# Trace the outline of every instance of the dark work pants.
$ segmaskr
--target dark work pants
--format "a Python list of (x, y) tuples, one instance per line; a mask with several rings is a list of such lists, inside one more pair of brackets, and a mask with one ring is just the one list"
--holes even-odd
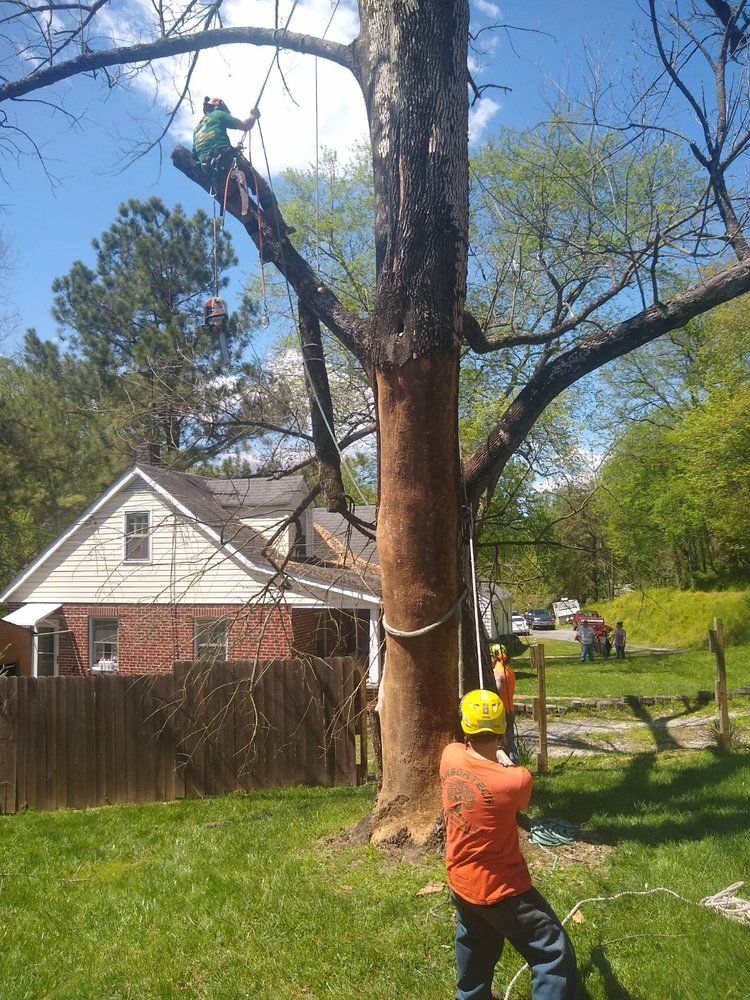
[(472, 904), (452, 893), (458, 919), (455, 942), (458, 979), (456, 1000), (491, 1000), (491, 986), (495, 967), (500, 958), (506, 938), (528, 963), (532, 971), (532, 1000), (576, 1000), (576, 961), (573, 947), (561, 923), (544, 897), (533, 887), (527, 892), (504, 899), (498, 903), (486, 906)]
[(615, 648), (616, 659), (625, 659), (625, 645), (620, 646), (616, 645)]

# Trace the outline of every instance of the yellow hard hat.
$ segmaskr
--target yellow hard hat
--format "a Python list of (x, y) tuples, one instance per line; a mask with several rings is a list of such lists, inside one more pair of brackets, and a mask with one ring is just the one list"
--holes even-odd
[(471, 735), (486, 732), (502, 735), (506, 732), (506, 722), (504, 706), (499, 696), (494, 692), (483, 689), (476, 689), (466, 694), (460, 702), (461, 727), (464, 733)]

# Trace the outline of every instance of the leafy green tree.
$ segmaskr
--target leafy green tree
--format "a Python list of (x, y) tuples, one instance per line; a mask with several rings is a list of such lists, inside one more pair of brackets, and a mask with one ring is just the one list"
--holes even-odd
[(603, 468), (597, 506), (604, 519), (609, 542), (633, 584), (721, 585), (750, 579), (750, 493), (746, 473), (750, 450), (750, 405), (749, 378), (750, 304), (745, 297), (714, 311), (704, 322), (695, 323), (677, 336), (620, 361), (607, 379), (618, 387), (616, 409), (627, 428)]
[(236, 376), (252, 374), (240, 361), (248, 340), (254, 308), (246, 295), (239, 310), (230, 317), (228, 339), (232, 367), (228, 373), (216, 334), (203, 328), (203, 301), (228, 284), (227, 272), (237, 262), (230, 238), (201, 210), (188, 218), (179, 205), (170, 209), (156, 196), (145, 202), (131, 200), (121, 205), (113, 225), (92, 243), (96, 257), (94, 268), (77, 260), (67, 274), (55, 281), (53, 315), (70, 338), (72, 348), (95, 367), (103, 388), (111, 395), (107, 405), (118, 405), (131, 424), (133, 435), (191, 463), (216, 452), (232, 437), (228, 419), (212, 420), (217, 410), (225, 414), (244, 407), (236, 392)]
[(100, 395), (97, 374), (87, 362), (59, 353), (53, 344), (42, 341), (31, 331), (26, 335), (24, 357), (19, 362), (6, 357), (0, 359), (0, 468), (0, 581), (6, 584), (67, 526), (80, 511), (99, 494), (128, 462), (125, 452), (129, 450), (118, 436), (106, 412), (96, 402)]

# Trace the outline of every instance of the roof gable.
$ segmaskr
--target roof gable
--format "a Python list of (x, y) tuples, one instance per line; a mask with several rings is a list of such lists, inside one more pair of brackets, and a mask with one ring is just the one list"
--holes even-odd
[[(246, 572), (271, 578), (279, 576), (279, 569), (269, 558), (266, 539), (236, 518), (236, 510), (222, 504), (212, 490), (210, 481), (197, 476), (173, 472), (159, 467), (134, 466), (125, 473), (50, 546), (15, 579), (0, 597), (4, 601), (11, 599), (12, 594), (99, 511), (134, 480), (139, 479), (185, 519), (237, 562)], [(376, 600), (379, 589), (373, 580), (366, 580), (362, 574), (345, 569), (313, 567), (291, 560), (284, 568), (284, 574), (291, 582), (317, 590), (330, 590), (339, 595), (372, 602)], [(276, 489), (277, 481), (273, 481), (273, 486), (260, 492), (264, 497), (291, 495), (300, 489), (296, 482), (286, 494)], [(236, 491), (225, 495), (237, 496)]]

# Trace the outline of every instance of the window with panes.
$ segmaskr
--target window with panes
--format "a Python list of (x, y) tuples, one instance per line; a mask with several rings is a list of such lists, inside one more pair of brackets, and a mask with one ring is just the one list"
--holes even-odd
[(151, 557), (150, 516), (149, 511), (134, 511), (125, 513), (125, 544), (124, 561), (129, 562), (149, 562)]
[(227, 659), (229, 622), (218, 619), (196, 619), (194, 623), (194, 653), (197, 660), (213, 662), (223, 661)]

